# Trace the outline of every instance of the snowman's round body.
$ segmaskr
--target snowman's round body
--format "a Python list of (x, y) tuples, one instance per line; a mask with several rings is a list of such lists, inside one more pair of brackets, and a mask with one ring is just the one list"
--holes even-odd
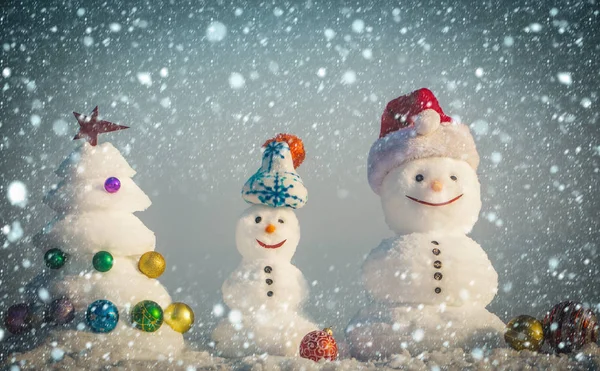
[(384, 241), (370, 253), (363, 265), (363, 280), (368, 293), (374, 300), (374, 304), (361, 310), (353, 319), (346, 331), (353, 356), (362, 359), (385, 358), (406, 349), (413, 354), (445, 347), (475, 348), (497, 346), (501, 340), (504, 325), (500, 319), (485, 308), (495, 296), (498, 277), (483, 249), (466, 235), (475, 223), (481, 206), (479, 184), (476, 173), (466, 162), (442, 157), (433, 157), (408, 162), (388, 173), (381, 184), (380, 196), (387, 223), (398, 236)]
[(254, 205), (245, 211), (238, 221), (236, 233), (236, 245), (243, 258), (242, 262), (222, 285), (223, 300), (231, 310), (228, 317), (223, 319), (212, 334), (216, 349), (222, 356), (235, 357), (266, 353), (273, 355), (290, 356), (297, 354), (299, 345), (303, 336), (318, 327), (302, 316), (300, 308), (308, 293), (308, 286), (300, 270), (290, 263), (300, 238), (299, 223), (292, 209)]
[(306, 298), (308, 291), (306, 282), (300, 270), (289, 262), (285, 261), (264, 259), (249, 261), (242, 261), (235, 271), (227, 278), (222, 287), (223, 299), (227, 306), (242, 311), (253, 311), (259, 308), (264, 308), (273, 311), (284, 311), (297, 308)]

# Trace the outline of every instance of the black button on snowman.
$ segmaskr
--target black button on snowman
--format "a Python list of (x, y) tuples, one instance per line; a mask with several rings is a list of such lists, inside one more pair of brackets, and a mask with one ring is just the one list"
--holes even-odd
[[(270, 274), (272, 271), (272, 267), (268, 266), (265, 266), (264, 271), (265, 273)], [(267, 285), (272, 285), (274, 281), (270, 278), (267, 278), (265, 282), (266, 282)], [(268, 297), (272, 297), (274, 294), (274, 292), (272, 291), (268, 291), (267, 294)]]
[[(441, 281), (442, 277), (443, 277), (442, 273), (438, 272), (435, 272), (433, 276), (436, 281)], [(435, 269), (441, 269), (442, 266), (442, 262), (440, 260), (436, 260), (433, 265)], [(433, 248), (432, 253), (436, 256), (440, 255), (441, 252), (439, 248)], [(436, 287), (434, 290), (435, 294), (440, 294), (442, 290), (441, 289), (440, 287)], [(435, 241), (431, 241), (431, 243), (435, 245), (439, 245), (439, 242)]]

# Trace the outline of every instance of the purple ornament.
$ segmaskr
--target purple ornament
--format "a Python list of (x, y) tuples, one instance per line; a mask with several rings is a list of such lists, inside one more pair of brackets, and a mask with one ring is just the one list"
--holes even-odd
[(47, 313), (47, 318), (48, 322), (58, 325), (66, 324), (70, 322), (74, 319), (75, 315), (75, 309), (73, 304), (67, 297), (63, 297), (53, 301), (50, 305), (50, 307)]
[(5, 326), (7, 330), (13, 334), (19, 334), (27, 331), (31, 329), (31, 315), (32, 313), (30, 305), (23, 303), (19, 303), (21, 304), (16, 304), (8, 308), (5, 318)]
[(119, 179), (115, 177), (110, 177), (106, 179), (104, 186), (105, 190), (109, 193), (115, 193), (120, 189), (121, 185), (121, 183)]

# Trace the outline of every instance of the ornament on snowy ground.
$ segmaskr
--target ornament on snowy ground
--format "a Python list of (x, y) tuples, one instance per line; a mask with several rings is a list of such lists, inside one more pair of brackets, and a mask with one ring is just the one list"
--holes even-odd
[(121, 186), (121, 183), (119, 179), (115, 177), (110, 177), (108, 178), (107, 178), (104, 184), (104, 189), (109, 193), (114, 193), (118, 192)]
[(160, 253), (154, 251), (150, 251), (143, 254), (140, 258), (138, 264), (138, 269), (149, 278), (157, 278), (163, 274), (166, 268), (166, 262), (164, 258)]
[(194, 320), (194, 312), (188, 305), (184, 303), (177, 302), (169, 305), (164, 311), (164, 322), (168, 324), (173, 330), (180, 333), (184, 333), (188, 331), (193, 324)]
[(568, 353), (579, 349), (586, 344), (596, 342), (598, 338), (599, 325), (596, 317), (592, 310), (583, 307), (581, 303), (570, 301), (564, 301), (554, 306), (545, 316), (542, 322), (546, 340), (553, 350), (559, 353)]
[(59, 248), (52, 248), (45, 252), (44, 259), (45, 263), (49, 268), (54, 269), (58, 269), (62, 267), (66, 262), (69, 256)]
[(6, 313), (4, 321), (5, 327), (7, 330), (13, 334), (20, 334), (26, 332), (32, 328), (31, 318), (32, 310), (31, 312), (32, 306), (26, 303), (21, 303), (10, 306)]
[(162, 308), (155, 302), (150, 300), (145, 300), (140, 302), (133, 307), (131, 311), (131, 320), (135, 327), (146, 332), (153, 332), (158, 330), (162, 326), (164, 316)]
[(47, 321), (48, 308), (45, 304), (41, 303), (35, 303), (30, 306), (29, 322), (31, 327), (35, 329), (43, 327)]
[(94, 269), (100, 272), (106, 272), (110, 270), (113, 266), (114, 259), (111, 253), (104, 251), (98, 251), (93, 257), (92, 261)]
[(93, 332), (102, 333), (107, 333), (113, 330), (116, 326), (119, 319), (119, 315), (117, 307), (111, 302), (107, 300), (97, 300), (88, 306), (86, 313), (86, 319), (87, 323)]
[(96, 106), (89, 117), (88, 116), (73, 112), (80, 126), (79, 131), (74, 138), (74, 140), (85, 138), (91, 146), (97, 146), (97, 138), (98, 134), (121, 130), (130, 128), (126, 126), (119, 125), (103, 120), (98, 120), (98, 107)]
[(544, 333), (542, 323), (533, 317), (526, 315), (521, 315), (512, 319), (506, 326), (506, 331), (504, 335), (504, 338), (507, 344), (514, 349), (519, 351), (525, 349), (532, 351), (538, 351), (542, 346), (544, 339)]
[(75, 315), (75, 309), (73, 304), (68, 298), (64, 297), (55, 300), (51, 303), (48, 310), (46, 314), (46, 319), (48, 323), (59, 325), (66, 324), (70, 322), (74, 319)]
[(338, 358), (338, 349), (337, 344), (333, 336), (333, 332), (331, 328), (324, 328), (326, 329), (313, 331), (304, 336), (299, 347), (301, 357), (304, 358), (310, 359), (317, 362), (323, 359), (334, 361)]

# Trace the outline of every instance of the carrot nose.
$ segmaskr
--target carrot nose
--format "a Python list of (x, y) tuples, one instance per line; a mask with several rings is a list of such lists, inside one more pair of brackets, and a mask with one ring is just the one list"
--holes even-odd
[(437, 180), (434, 180), (431, 184), (431, 189), (436, 192), (438, 192), (442, 191), (443, 187), (443, 183)]
[(274, 225), (270, 224), (265, 228), (265, 232), (270, 234), (274, 232), (275, 232), (276, 228)]

